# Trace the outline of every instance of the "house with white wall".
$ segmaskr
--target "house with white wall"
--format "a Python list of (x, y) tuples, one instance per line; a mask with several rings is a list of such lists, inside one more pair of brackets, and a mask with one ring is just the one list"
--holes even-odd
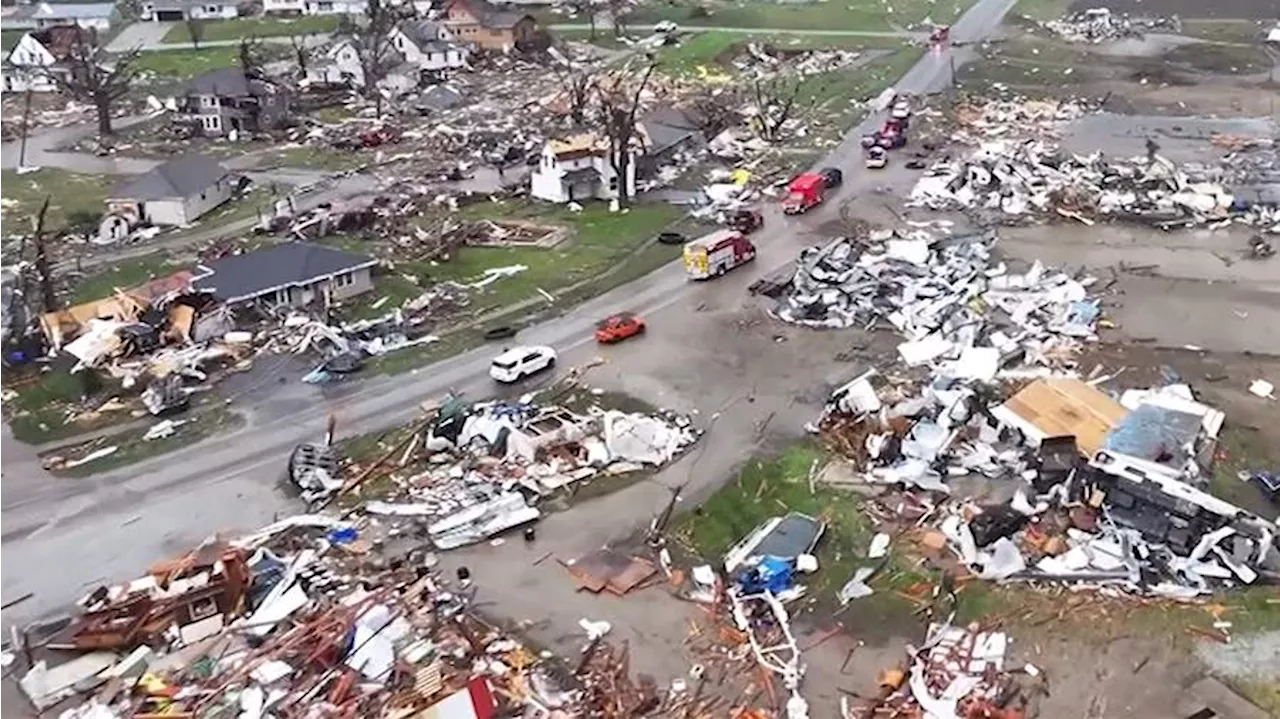
[(40, 2), (31, 4), (19, 5), (3, 18), (5, 29), (41, 29), (65, 25), (76, 25), (86, 29), (105, 31), (110, 29), (115, 13), (115, 3), (57, 3)]
[[(545, 145), (536, 167), (531, 175), (530, 193), (532, 197), (554, 203), (582, 202), (590, 199), (611, 200), (619, 198), (620, 182), (610, 158), (610, 142), (594, 133), (584, 133), (561, 139), (551, 139)], [(633, 150), (625, 178), (627, 196), (635, 195), (635, 154)]]
[(291, 17), (319, 15), (354, 15), (366, 13), (368, 6), (368, 0), (262, 0), (262, 10), (264, 15), (279, 17)]
[(234, 19), (240, 15), (238, 3), (225, 0), (146, 0), (141, 7), (140, 19), (158, 22), (179, 22), (191, 19), (203, 20)]
[(210, 158), (195, 153), (168, 161), (137, 177), (126, 181), (111, 190), (107, 197), (108, 214), (120, 215), (129, 219), (130, 226), (136, 226), (140, 223), (155, 225), (182, 226), (190, 224), (230, 199), (238, 187), (238, 180), (232, 173)]
[(469, 64), (469, 48), (457, 43), (452, 32), (445, 24), (429, 20), (418, 20), (401, 25), (394, 30), (391, 38), (394, 45), (404, 56), (406, 61), (416, 66), (421, 70), (434, 72), (465, 67)]
[[(333, 43), (322, 58), (310, 64), (303, 79), (304, 85), (342, 85), (354, 88), (363, 88), (365, 84), (364, 68), (361, 61), (359, 40), (355, 38), (343, 38)], [(391, 51), (385, 59), (390, 68), (379, 82), (379, 87), (392, 97), (407, 93), (418, 86), (420, 74), (416, 65), (408, 62), (398, 50), (387, 48)]]
[(72, 24), (26, 32), (6, 57), (0, 70), (4, 92), (54, 92), (60, 89), (53, 76), (70, 72), (64, 62), (78, 42), (92, 43), (91, 31)]

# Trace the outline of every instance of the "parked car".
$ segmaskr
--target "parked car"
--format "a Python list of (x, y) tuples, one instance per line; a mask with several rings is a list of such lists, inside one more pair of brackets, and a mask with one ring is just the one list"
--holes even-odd
[(646, 325), (643, 319), (633, 313), (623, 312), (608, 317), (598, 323), (594, 335), (597, 342), (604, 344), (616, 343), (645, 332)]
[(556, 352), (549, 346), (518, 346), (506, 350), (491, 361), (490, 376), (495, 380), (502, 383), (513, 383), (523, 378), (554, 367), (557, 357)]

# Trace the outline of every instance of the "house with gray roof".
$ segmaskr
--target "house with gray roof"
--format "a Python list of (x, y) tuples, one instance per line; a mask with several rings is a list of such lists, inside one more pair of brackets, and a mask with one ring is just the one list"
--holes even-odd
[(208, 71), (191, 79), (184, 87), (177, 111), (173, 117), (175, 123), (190, 126), (195, 133), (208, 137), (222, 137), (231, 133), (256, 132), (279, 128), (287, 124), (291, 110), (291, 97), (287, 88), (264, 77), (247, 75), (240, 67), (227, 67)]
[(421, 19), (405, 23), (393, 30), (392, 39), (395, 46), (404, 56), (407, 61), (423, 71), (434, 72), (465, 67), (469, 61), (469, 49), (455, 41), (455, 35), (445, 23)]
[(123, 181), (109, 192), (107, 202), (109, 213), (127, 218), (132, 226), (141, 223), (163, 226), (182, 226), (190, 224), (230, 199), (239, 185), (238, 178), (214, 160), (198, 154), (191, 154), (168, 161), (139, 176)]
[(237, 255), (231, 255), (199, 265), (194, 271), (193, 288), (198, 291), (210, 292), (229, 305), (260, 302), (268, 306), (318, 306), (327, 308), (330, 304), (373, 290), (372, 270), (379, 262), (371, 257), (304, 242), (288, 242)]
[(187, 20), (204, 20), (235, 19), (241, 12), (236, 0), (145, 0), (141, 6), (140, 19), (158, 22), (179, 22)]
[(40, 29), (68, 25), (75, 25), (86, 29), (102, 31), (109, 30), (116, 10), (114, 3), (54, 3), (41, 2), (21, 5), (3, 17), (5, 30), (18, 29)]

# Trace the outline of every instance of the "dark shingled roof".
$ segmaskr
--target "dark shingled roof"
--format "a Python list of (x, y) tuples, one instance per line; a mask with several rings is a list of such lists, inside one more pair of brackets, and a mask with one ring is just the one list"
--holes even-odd
[(225, 97), (262, 96), (274, 93), (276, 89), (275, 84), (262, 79), (246, 77), (243, 69), (235, 66), (208, 71), (191, 79), (184, 87), (185, 95), (214, 95)]
[(137, 177), (122, 182), (111, 191), (108, 198), (135, 200), (156, 200), (168, 198), (184, 198), (206, 190), (231, 172), (209, 157), (197, 154), (190, 154), (168, 161)]
[(305, 286), (329, 277), (376, 264), (374, 258), (308, 243), (292, 242), (238, 255), (233, 255), (202, 264), (192, 285), (198, 291), (208, 291), (228, 302), (252, 298), (284, 287)]

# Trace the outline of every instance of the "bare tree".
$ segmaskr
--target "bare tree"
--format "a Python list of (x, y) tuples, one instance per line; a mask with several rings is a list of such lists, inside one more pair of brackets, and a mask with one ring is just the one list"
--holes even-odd
[(35, 249), (34, 266), (39, 284), (43, 309), (45, 313), (55, 312), (58, 308), (57, 298), (55, 293), (52, 272), (52, 264), (49, 258), (46, 244), (45, 223), (46, 216), (51, 200), (51, 195), (47, 195), (36, 218), (33, 239)]
[(601, 0), (601, 3), (609, 15), (615, 37), (621, 37), (627, 34), (627, 22), (636, 5), (635, 0)]
[(599, 104), (599, 113), (609, 145), (609, 157), (612, 168), (618, 180), (619, 205), (628, 205), (632, 188), (626, 179), (630, 175), (637, 130), (636, 124), (643, 94), (656, 67), (656, 63), (650, 59), (643, 71), (635, 72), (628, 63), (621, 68), (611, 72), (595, 86)]
[(587, 117), (589, 108), (597, 82), (596, 74), (591, 67), (581, 64), (574, 64), (566, 67), (558, 66), (556, 71), (564, 89), (568, 106), (568, 114), (574, 127), (579, 128), (587, 125)]
[(100, 46), (94, 33), (77, 29), (65, 60), (67, 72), (49, 75), (62, 90), (74, 99), (93, 104), (96, 112), (99, 136), (105, 138), (113, 133), (111, 112), (116, 102), (126, 96), (137, 73), (134, 66), (140, 52), (137, 48), (109, 58), (104, 48)]
[(758, 136), (765, 141), (772, 143), (780, 140), (780, 133), (785, 124), (806, 106), (800, 101), (804, 83), (801, 77), (787, 73), (777, 73), (766, 76), (757, 76), (751, 80), (748, 91), (756, 113), (751, 123)]
[(308, 34), (290, 36), (290, 42), (298, 72), (299, 77), (305, 77), (307, 72), (311, 57), (311, 49), (308, 45), (307, 41), (310, 35)]
[(589, 41), (594, 42), (597, 38), (597, 31), (596, 16), (598, 3), (597, 0), (573, 0), (569, 5), (575, 15), (585, 15), (589, 25), (590, 32)]
[(394, 44), (393, 36), (407, 16), (401, 8), (387, 6), (383, 0), (369, 0), (363, 24), (357, 23), (353, 35), (353, 42), (356, 48), (363, 78), (362, 93), (366, 99), (374, 102), (377, 116), (382, 116), (383, 97), (381, 83), (400, 61), (399, 53)]
[(259, 79), (263, 77), (263, 53), (262, 42), (256, 35), (241, 39), (238, 49), (238, 61), (243, 74), (246, 79)]
[(184, 21), (186, 29), (193, 48), (198, 50), (201, 42), (204, 37), (206, 26), (206, 20), (202, 18), (190, 17)]

